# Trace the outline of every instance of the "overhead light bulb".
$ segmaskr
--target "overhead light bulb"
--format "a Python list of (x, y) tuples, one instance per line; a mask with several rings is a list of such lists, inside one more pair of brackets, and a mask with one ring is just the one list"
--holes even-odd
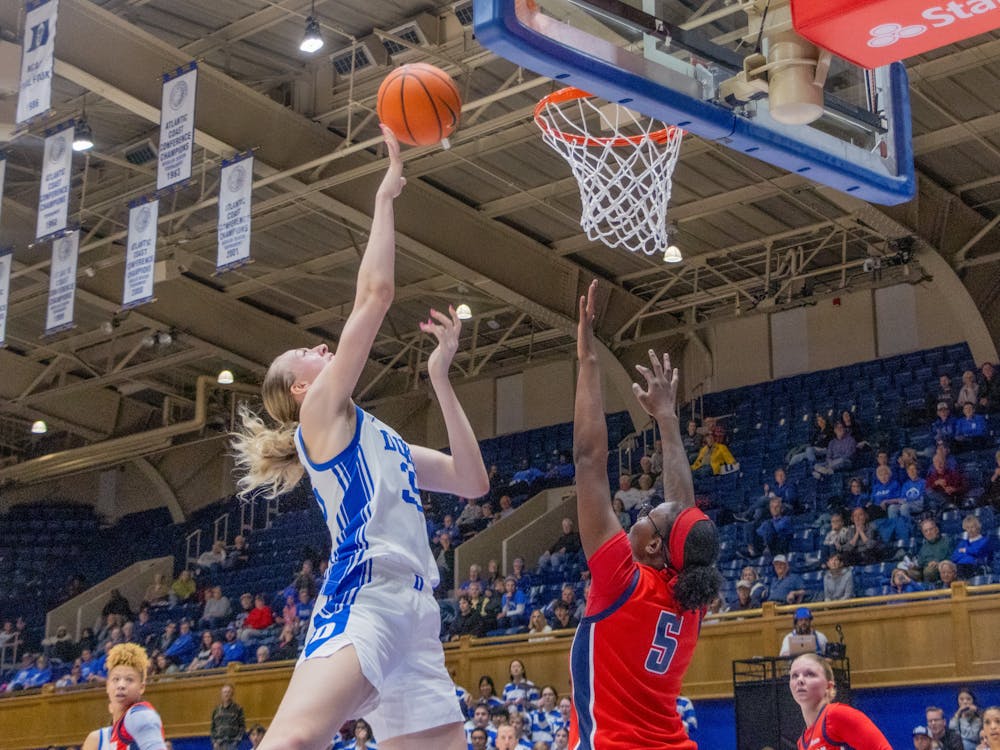
[(310, 54), (316, 52), (324, 46), (324, 41), (321, 32), (319, 24), (315, 16), (311, 15), (306, 20), (305, 34), (299, 46), (300, 51)]
[(173, 341), (172, 335), (168, 332), (158, 332), (156, 336), (157, 343), (161, 346), (165, 347), (170, 345)]
[(234, 376), (232, 372), (228, 369), (224, 369), (218, 373), (217, 380), (218, 384), (227, 385), (234, 383)]
[(46, 422), (43, 420), (37, 420), (32, 423), (31, 429), (31, 433), (36, 435), (43, 434), (47, 433), (48, 429)]
[(74, 132), (74, 138), (72, 144), (72, 149), (79, 152), (89, 150), (94, 146), (91, 129), (85, 118), (81, 118), (76, 121)]
[(679, 248), (675, 245), (669, 245), (664, 254), (664, 261), (668, 263), (678, 263), (683, 261), (683, 257)]
[(458, 305), (456, 309), (456, 313), (457, 317), (461, 320), (467, 320), (472, 318), (472, 311), (468, 304), (463, 303)]

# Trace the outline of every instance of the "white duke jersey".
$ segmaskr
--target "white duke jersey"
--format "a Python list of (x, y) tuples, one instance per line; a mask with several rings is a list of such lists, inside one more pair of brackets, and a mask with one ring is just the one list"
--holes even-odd
[(356, 429), (352, 441), (339, 455), (321, 464), (311, 461), (299, 427), (295, 432), (298, 454), (310, 477), (314, 495), (330, 531), (332, 542), (330, 564), (322, 591), (328, 605), (349, 607), (361, 587), (372, 579), (373, 565), (380, 574), (413, 577), (414, 588), (435, 587), (439, 581), (439, 573), (429, 545), (424, 514), (409, 446), (395, 431), (356, 405)]

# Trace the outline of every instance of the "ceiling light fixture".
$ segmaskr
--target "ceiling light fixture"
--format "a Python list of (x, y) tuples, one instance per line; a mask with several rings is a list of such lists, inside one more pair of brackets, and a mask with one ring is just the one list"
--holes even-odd
[(48, 429), (46, 422), (43, 420), (37, 420), (32, 423), (31, 429), (31, 433), (38, 435), (47, 433)]
[(468, 304), (463, 303), (458, 305), (456, 309), (456, 313), (457, 317), (461, 320), (467, 320), (472, 318), (472, 311)]
[(89, 150), (94, 146), (91, 129), (85, 117), (83, 116), (75, 121), (74, 138), (72, 144), (72, 150), (79, 152)]
[(232, 372), (227, 369), (223, 369), (218, 373), (217, 380), (218, 384), (227, 385), (234, 383), (234, 376)]
[(683, 257), (679, 248), (675, 245), (671, 244), (664, 252), (664, 261), (668, 263), (678, 263), (683, 261)]
[(324, 46), (324, 42), (318, 21), (315, 15), (315, 2), (313, 2), (311, 12), (306, 21), (305, 33), (299, 47), (300, 51), (310, 54), (314, 53)]

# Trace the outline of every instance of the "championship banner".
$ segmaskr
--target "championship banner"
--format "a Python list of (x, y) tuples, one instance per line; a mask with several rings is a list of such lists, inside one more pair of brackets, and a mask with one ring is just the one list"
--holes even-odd
[(54, 63), (54, 43), (58, 0), (32, 0), (27, 3), (26, 10), (24, 38), (22, 44), (22, 61), (17, 108), (15, 121), (19, 125), (48, 111), (51, 106), (51, 88)]
[(193, 61), (163, 76), (157, 182), (157, 191), (163, 190), (189, 179), (191, 175), (194, 138), (196, 86), (197, 80), (197, 64)]
[(50, 335), (73, 327), (79, 231), (75, 230), (53, 240), (48, 304), (45, 335)]
[(46, 132), (36, 230), (36, 239), (41, 240), (47, 239), (65, 230), (67, 226), (68, 208), (70, 192), (72, 157), (72, 146), (74, 121), (70, 120)]
[(11, 269), (13, 261), (12, 248), (0, 249), (0, 348), (5, 347), (6, 323), (7, 320)]
[(219, 213), (217, 235), (217, 263), (216, 274), (249, 262), (251, 227), (251, 198), (253, 179), (253, 156), (251, 152), (223, 161), (220, 179), (219, 198)]
[(4, 188), (6, 165), (6, 154), (0, 150), (0, 225), (2, 225), (2, 201)]
[(130, 202), (129, 219), (122, 308), (127, 309), (153, 300), (153, 292), (158, 214), (158, 200), (148, 198)]

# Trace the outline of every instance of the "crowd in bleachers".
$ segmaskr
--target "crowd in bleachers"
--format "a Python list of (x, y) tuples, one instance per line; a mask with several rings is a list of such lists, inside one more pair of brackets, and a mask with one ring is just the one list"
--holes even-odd
[[(704, 418), (688, 420), (683, 437), (693, 472), (698, 503), (717, 523), (722, 543), (720, 567), (727, 580), (713, 611), (756, 609), (764, 602), (799, 603), (949, 587), (955, 579), (977, 584), (1000, 580), (995, 511), (1000, 511), (1000, 379), (987, 363), (976, 373), (964, 344), (706, 395)], [(0, 676), (8, 692), (53, 683), (60, 689), (102, 680), (103, 655), (113, 644), (130, 640), (147, 646), (157, 675), (224, 667), (231, 662), (263, 662), (296, 658), (327, 561), (330, 539), (317, 509), (305, 489), (283, 502), (284, 512), (267, 525), (210, 546), (170, 581), (160, 577), (151, 584), (137, 613), (123, 597), (110, 597), (101, 621), (74, 639), (63, 629), (42, 643), (28, 623), (48, 608), (132, 560), (127, 553), (88, 568), (82, 539), (99, 531), (96, 516), (77, 507), (51, 515), (13, 511), (0, 521), (10, 543), (0, 548), (0, 568), (13, 575), (0, 594), (5, 616), (0, 641), (21, 643), (20, 663)], [(571, 423), (481, 442), (490, 475), (490, 493), (475, 499), (426, 494), (424, 501), (430, 542), (441, 573), (442, 640), (519, 633), (542, 639), (554, 630), (574, 628), (583, 614), (588, 574), (572, 519), (564, 519), (562, 533), (539, 560), (516, 559), (505, 576), (495, 561), (473, 566), (455, 592), (454, 548), (515, 510), (538, 490), (573, 483)], [(614, 507), (626, 530), (644, 505), (662, 500), (663, 456), (653, 435), (631, 465), (621, 466), (613, 450), (608, 460)], [(481, 681), (478, 696), (462, 695), (471, 733), (481, 727), (492, 747), (501, 717), (488, 712), (507, 703)], [(177, 526), (153, 546), (154, 533), (125, 541), (128, 531), (108, 529), (99, 532), (148, 558), (150, 547), (178, 553), (193, 523), (206, 528), (207, 510), (184, 526)], [(77, 568), (58, 595), (46, 590), (59, 548), (75, 551)], [(629, 432), (628, 415), (609, 416), (612, 448)], [(554, 710), (523, 703), (522, 741), (536, 724), (532, 712)], [(41, 605), (34, 613), (11, 608), (34, 601)], [(486, 701), (487, 724), (477, 706)], [(134, 528), (134, 518), (118, 526)]]

